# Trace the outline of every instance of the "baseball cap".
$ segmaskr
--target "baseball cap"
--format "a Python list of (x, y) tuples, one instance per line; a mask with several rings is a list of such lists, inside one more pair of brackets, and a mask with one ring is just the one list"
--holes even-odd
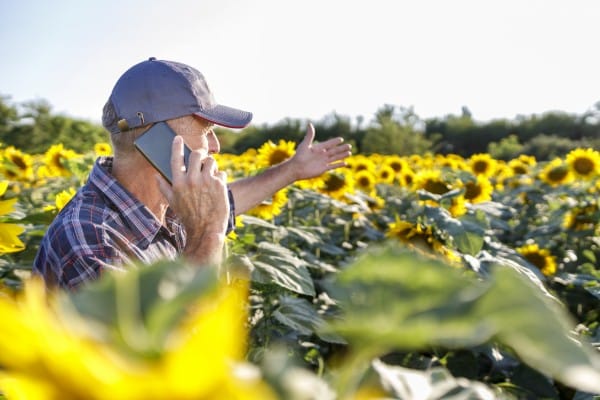
[(117, 117), (119, 130), (123, 131), (156, 122), (163, 121), (188, 115), (196, 115), (218, 125), (231, 128), (242, 128), (248, 125), (252, 118), (252, 113), (216, 103), (204, 76), (194, 68), (179, 62), (160, 60), (152, 57), (145, 61), (141, 62), (128, 69), (119, 79), (113, 89), (109, 99), (115, 110)]

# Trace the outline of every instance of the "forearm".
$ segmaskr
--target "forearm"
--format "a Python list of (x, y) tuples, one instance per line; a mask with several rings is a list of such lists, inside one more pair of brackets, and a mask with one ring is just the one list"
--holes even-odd
[(294, 165), (293, 161), (290, 159), (271, 167), (257, 175), (238, 180), (229, 184), (232, 193), (234, 198), (236, 215), (241, 214), (251, 209), (266, 199), (270, 197), (279, 190), (283, 189), (297, 180), (297, 169)]

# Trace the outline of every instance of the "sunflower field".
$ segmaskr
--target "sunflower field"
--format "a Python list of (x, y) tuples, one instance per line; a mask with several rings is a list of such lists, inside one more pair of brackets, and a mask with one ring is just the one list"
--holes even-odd
[[(541, 162), (525, 154), (509, 161), (494, 160), (489, 154), (396, 156), (375, 154), (350, 156), (348, 166), (286, 188), (236, 220), (236, 229), (228, 238), (226, 262), (218, 271), (186, 265), (182, 260), (171, 260), (108, 274), (74, 292), (48, 290), (30, 273), (37, 246), (49, 223), (86, 179), (96, 157), (112, 153), (109, 144), (98, 143), (93, 153), (81, 154), (56, 144), (42, 154), (27, 154), (9, 145), (0, 149), (0, 399), (362, 399), (385, 398), (416, 399), (600, 399), (600, 152), (579, 147), (560, 158)], [(296, 144), (291, 142), (268, 143), (239, 155), (221, 154), (215, 157), (231, 179), (250, 176), (293, 155)]]

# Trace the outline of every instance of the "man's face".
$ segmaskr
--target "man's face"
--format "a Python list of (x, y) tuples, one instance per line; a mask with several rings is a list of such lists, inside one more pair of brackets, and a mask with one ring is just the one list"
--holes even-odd
[(192, 116), (183, 117), (167, 121), (173, 130), (184, 139), (184, 141), (191, 150), (206, 150), (208, 154), (212, 154), (219, 153), (220, 149), (220, 144), (213, 130), (213, 124), (205, 120)]

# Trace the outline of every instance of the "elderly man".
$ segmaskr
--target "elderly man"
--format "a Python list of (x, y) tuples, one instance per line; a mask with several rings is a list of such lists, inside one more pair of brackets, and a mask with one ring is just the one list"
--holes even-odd
[[(213, 130), (214, 125), (241, 129), (250, 123), (253, 114), (216, 103), (203, 75), (194, 68), (181, 63), (151, 58), (130, 68), (119, 78), (103, 110), (103, 124), (110, 133), (115, 157), (100, 157), (96, 162), (86, 183), (50, 225), (43, 239), (34, 264), (34, 273), (41, 274), (48, 284), (71, 288), (89, 280), (98, 278), (105, 269), (121, 269), (131, 262), (140, 261), (149, 263), (165, 257), (172, 259), (181, 255), (196, 265), (220, 264), (227, 231), (231, 225), (232, 215), (247, 211), (282, 188), (298, 180), (318, 176), (329, 170), (346, 165), (343, 159), (350, 155), (350, 148), (340, 137), (321, 143), (314, 143), (314, 128), (309, 124), (306, 135), (291, 158), (266, 170), (258, 175), (227, 184), (226, 174), (220, 171), (212, 155), (219, 152), (219, 142)], [(165, 122), (174, 132), (174, 139), (163, 151), (171, 151), (170, 163), (172, 178), (170, 184), (136, 147), (134, 141), (154, 125)], [(190, 150), (187, 167), (184, 162), (184, 143)]]

